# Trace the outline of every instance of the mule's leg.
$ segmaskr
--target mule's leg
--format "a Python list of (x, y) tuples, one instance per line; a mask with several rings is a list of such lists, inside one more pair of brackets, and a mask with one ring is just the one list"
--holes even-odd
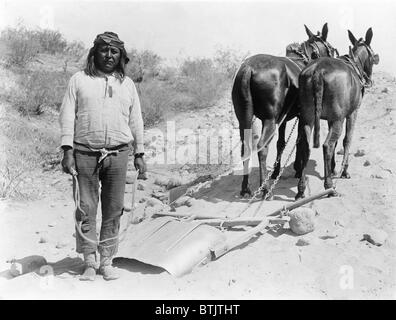
[(297, 185), (298, 192), (295, 198), (297, 200), (305, 197), (304, 193), (306, 188), (306, 180), (305, 171), (310, 155), (310, 148), (309, 143), (312, 131), (313, 126), (305, 125), (299, 123), (298, 132), (296, 156), (296, 162), (294, 167), (296, 170), (296, 177), (299, 178), (298, 187)]
[(337, 141), (341, 135), (342, 131), (342, 121), (336, 121), (329, 123), (329, 131), (325, 141), (323, 145), (324, 169), (324, 185), (325, 189), (333, 188), (333, 183), (331, 175), (331, 162), (333, 155), (335, 151), (335, 145)]
[[(301, 156), (304, 150), (305, 146), (304, 141), (300, 140), (303, 139), (307, 139), (306, 136), (304, 126), (300, 120), (298, 124), (298, 133), (296, 143), (296, 152), (294, 164), (293, 166), (295, 171), (295, 178), (301, 178), (302, 170), (303, 170), (302, 163), (302, 158)], [(309, 137), (308, 139), (308, 144), (309, 142)]]
[(331, 176), (334, 177), (338, 174), (337, 173), (335, 169), (336, 165), (335, 156), (335, 150), (337, 146), (337, 142), (336, 140), (333, 154), (331, 161)]
[(242, 143), (241, 148), (241, 156), (243, 163), (243, 176), (242, 185), (241, 189), (240, 194), (242, 197), (246, 195), (252, 195), (249, 184), (249, 164), (250, 158), (252, 154), (252, 134), (251, 129), (241, 129), (240, 132), (241, 139)]
[(342, 166), (341, 178), (345, 178), (349, 179), (350, 175), (347, 170), (348, 170), (349, 162), (349, 152), (351, 144), (353, 134), (357, 116), (357, 110), (353, 111), (351, 115), (347, 117), (346, 122), (346, 131), (345, 136), (343, 141), (344, 153), (343, 157)]
[[(330, 175), (333, 177), (337, 176), (336, 175), (335, 166), (336, 168), (335, 153), (334, 151), (332, 158), (331, 159), (331, 171)], [(334, 149), (336, 149), (338, 141), (337, 142), (336, 140)], [(330, 124), (328, 121), (328, 128), (330, 131)]]
[(272, 172), (271, 179), (276, 179), (279, 174), (281, 165), (280, 166), (281, 160), (281, 155), (285, 146), (285, 135), (286, 125), (286, 121), (284, 121), (279, 128), (278, 132), (277, 151), (277, 156), (276, 160), (278, 160), (277, 164), (274, 167), (273, 174)]
[[(262, 121), (262, 131), (261, 136), (257, 148), (261, 149), (258, 153), (259, 164), (260, 172), (260, 186), (262, 186), (266, 177), (267, 173), (266, 165), (266, 161), (268, 153), (268, 147), (276, 129), (276, 124), (275, 119), (269, 119)], [(267, 185), (263, 191), (262, 197), (264, 198), (268, 191)]]

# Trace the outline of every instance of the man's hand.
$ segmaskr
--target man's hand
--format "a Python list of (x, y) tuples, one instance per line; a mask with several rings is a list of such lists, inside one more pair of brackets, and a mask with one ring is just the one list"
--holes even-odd
[(143, 158), (141, 157), (135, 157), (134, 162), (135, 169), (140, 171), (139, 172), (138, 179), (145, 180), (147, 179), (146, 174), (146, 164)]
[(69, 148), (70, 149), (65, 149), (64, 152), (63, 158), (61, 163), (62, 167), (62, 168), (65, 173), (72, 174), (75, 172), (76, 172), (75, 167), (75, 162), (73, 153), (73, 149)]

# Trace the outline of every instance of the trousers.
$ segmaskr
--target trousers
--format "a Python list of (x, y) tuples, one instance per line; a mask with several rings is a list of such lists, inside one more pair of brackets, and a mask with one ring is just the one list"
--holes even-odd
[[(119, 233), (120, 223), (120, 219), (123, 213), (124, 205), (124, 197), (129, 150), (121, 150), (115, 154), (110, 154), (99, 163), (98, 162), (101, 153), (83, 151), (74, 149), (75, 163), (80, 194), (80, 206), (83, 212), (77, 209), (77, 220), (82, 221), (81, 230), (85, 237), (97, 242), (97, 219), (99, 200), (101, 205), (101, 215), (102, 219), (100, 229), (99, 240), (103, 240), (117, 237)], [(118, 239), (106, 240), (98, 245), (83, 238), (76, 229), (76, 250), (78, 253), (87, 254), (98, 251), (103, 257), (111, 257), (118, 251)], [(75, 184), (73, 180), (73, 191), (75, 191)]]

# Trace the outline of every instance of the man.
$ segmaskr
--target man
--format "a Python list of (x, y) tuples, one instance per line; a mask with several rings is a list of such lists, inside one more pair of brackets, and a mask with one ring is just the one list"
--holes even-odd
[[(100, 255), (99, 273), (108, 281), (120, 277), (112, 266), (112, 259), (118, 248), (118, 236), (121, 216), (123, 212), (124, 196), (128, 158), (132, 145), (134, 152), (134, 164), (140, 175), (146, 172), (146, 165), (143, 159), (144, 152), (143, 137), (143, 122), (138, 94), (132, 80), (125, 75), (125, 66), (129, 60), (123, 43), (114, 32), (105, 32), (97, 36), (87, 58), (86, 68), (71, 77), (61, 108), (59, 121), (61, 129), (61, 146), (64, 151), (62, 166), (64, 172), (77, 175), (78, 186), (75, 182), (72, 189), (79, 190), (80, 208), (76, 211), (82, 227), (76, 229), (76, 251), (84, 255), (85, 269), (80, 280), (94, 280), (97, 266), (96, 255), (97, 250)], [(102, 220), (99, 243), (96, 234), (96, 218), (100, 193)], [(99, 183), (101, 183), (101, 192), (99, 193)]]

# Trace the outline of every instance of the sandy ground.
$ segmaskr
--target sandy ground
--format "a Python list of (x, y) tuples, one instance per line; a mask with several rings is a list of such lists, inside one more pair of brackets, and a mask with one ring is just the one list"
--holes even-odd
[[(394, 190), (396, 179), (396, 128), (395, 123), (396, 79), (382, 73), (375, 73), (375, 85), (364, 98), (359, 114), (351, 151), (350, 180), (336, 179), (336, 187), (341, 196), (314, 201), (313, 207), (318, 213), (315, 231), (302, 236), (294, 235), (286, 226), (261, 234), (216, 260), (197, 267), (183, 277), (174, 277), (162, 268), (148, 265), (138, 261), (123, 258), (113, 261), (121, 274), (120, 280), (106, 282), (98, 275), (95, 282), (80, 282), (78, 277), (82, 267), (81, 256), (75, 253), (74, 227), (72, 217), (74, 206), (71, 191), (71, 178), (57, 170), (32, 173), (32, 183), (41, 195), (40, 201), (1, 201), (0, 297), (4, 299), (261, 299), (396, 299), (396, 225), (395, 220), (396, 194)], [(177, 207), (175, 213), (238, 216), (246, 207), (247, 200), (239, 197), (241, 176), (226, 173), (208, 181), (194, 194), (190, 206)], [(151, 214), (153, 209), (145, 209), (152, 194), (168, 194), (157, 182), (176, 177), (179, 183), (190, 182), (200, 176), (218, 173), (229, 166), (179, 164), (163, 165), (150, 163), (148, 180), (140, 181), (136, 196), (138, 207), (134, 212), (135, 217), (143, 217)], [(176, 127), (193, 129), (212, 128), (238, 128), (228, 96), (210, 110), (183, 113), (176, 118)], [(286, 168), (283, 175), (275, 189), (273, 201), (255, 201), (244, 216), (264, 216), (293, 201), (297, 184), (291, 162)], [(8, 260), (14, 258), (19, 259), (34, 255), (44, 257), (49, 265), (38, 271), (15, 277), (10, 276)], [(323, 162), (321, 149), (313, 149), (308, 169), (309, 192), (313, 194), (323, 190)], [(159, 130), (147, 134), (147, 153), (162, 144), (161, 135)], [(387, 238), (382, 246), (376, 246), (363, 239), (364, 233), (374, 236), (380, 232)], [(251, 184), (254, 191), (258, 186), (257, 159), (252, 166)], [(128, 184), (125, 195), (125, 206), (130, 208), (133, 184)], [(268, 166), (272, 165), (276, 146), (273, 141), (270, 148)], [(128, 234), (133, 234), (142, 224), (129, 225)], [(238, 231), (221, 230), (225, 237), (233, 237)], [(289, 154), (296, 137), (294, 133), (285, 153)], [(122, 219), (122, 228), (127, 226), (130, 210)], [(179, 148), (193, 143), (188, 140), (176, 142)], [(327, 125), (321, 122), (322, 141), (325, 137)], [(134, 170), (131, 163), (128, 177), (133, 181)], [(338, 170), (343, 156), (337, 154), (336, 160)], [(185, 160), (195, 155), (186, 153)]]

